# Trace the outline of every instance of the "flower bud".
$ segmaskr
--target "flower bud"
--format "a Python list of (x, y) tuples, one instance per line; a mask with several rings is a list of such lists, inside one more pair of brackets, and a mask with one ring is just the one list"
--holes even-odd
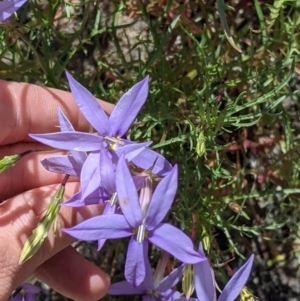
[(196, 150), (197, 155), (200, 157), (201, 157), (201, 156), (206, 154), (206, 150), (205, 137), (203, 134), (204, 133), (200, 133), (197, 139)]
[(182, 289), (185, 296), (188, 301), (189, 299), (193, 293), (195, 288), (194, 285), (194, 279), (193, 266), (191, 265), (186, 265), (186, 267), (183, 275), (182, 284)]
[(239, 301), (255, 301), (254, 297), (249, 291), (245, 285), (241, 291), (239, 298)]
[(232, 202), (231, 201), (228, 205), (230, 209), (236, 213), (241, 213), (242, 211), (242, 207), (236, 203)]
[(148, 210), (149, 205), (152, 197), (153, 189), (153, 182), (151, 178), (150, 177), (146, 177), (144, 182), (140, 189), (140, 205), (141, 203), (142, 213), (143, 217), (145, 217)]
[(6, 156), (0, 160), (0, 173), (3, 172), (8, 169), (15, 165), (15, 163), (22, 157), (19, 155), (9, 155), (11, 156)]
[(57, 218), (60, 208), (59, 204), (63, 201), (63, 198), (65, 190), (65, 185), (62, 184), (57, 191), (53, 197), (52, 195), (51, 201), (48, 206), (47, 211), (45, 215), (34, 230), (32, 234), (25, 243), (20, 255), (19, 264), (22, 264), (31, 258), (40, 248), (44, 242), (53, 224), (53, 230), (55, 234), (57, 227)]

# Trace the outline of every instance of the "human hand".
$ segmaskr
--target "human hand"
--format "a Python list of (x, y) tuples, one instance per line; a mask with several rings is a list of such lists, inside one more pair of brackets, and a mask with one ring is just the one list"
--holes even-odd
[[(109, 278), (106, 274), (75, 251), (70, 245), (75, 240), (62, 232), (62, 228), (71, 227), (84, 220), (101, 213), (103, 209), (101, 205), (95, 205), (76, 208), (62, 207), (59, 214), (57, 234), (50, 232), (40, 250), (30, 259), (22, 265), (19, 265), (19, 257), (24, 244), (43, 215), (43, 211), (65, 176), (49, 172), (42, 167), (40, 161), (51, 155), (56, 155), (60, 152), (52, 151), (44, 153), (32, 153), (23, 158), (12, 168), (0, 174), (0, 201), (5, 200), (0, 206), (0, 300), (7, 300), (11, 292), (31, 275), (33, 274), (54, 289), (64, 295), (75, 300), (97, 300), (104, 296), (109, 286)], [(1, 123), (0, 138), (0, 159), (7, 155), (18, 154), (30, 150), (46, 150), (50, 148), (34, 141), (28, 137), (28, 133), (45, 133), (59, 131), (58, 125), (57, 108), (60, 106), (76, 129), (82, 131), (88, 131), (89, 125), (76, 106), (70, 93), (54, 89), (27, 84), (0, 81), (0, 119)], [(65, 198), (68, 198), (79, 190), (79, 183), (77, 178), (71, 177), (66, 186)], [(100, 101), (103, 108), (108, 114), (112, 111), (113, 105)]]

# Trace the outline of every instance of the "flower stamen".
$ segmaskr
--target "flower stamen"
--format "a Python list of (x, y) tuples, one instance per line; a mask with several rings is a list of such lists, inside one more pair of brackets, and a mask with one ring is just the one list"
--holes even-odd
[(115, 206), (118, 200), (117, 192), (114, 192), (109, 201), (111, 208), (112, 206), (113, 208), (114, 204)]
[(109, 146), (110, 150), (114, 150), (118, 147), (120, 146), (124, 146), (125, 143), (122, 140), (121, 142), (119, 137), (113, 137), (105, 136), (104, 139), (107, 143)]
[(140, 245), (142, 243), (144, 239), (146, 234), (145, 225), (144, 226), (143, 224), (139, 226), (137, 230), (137, 241)]

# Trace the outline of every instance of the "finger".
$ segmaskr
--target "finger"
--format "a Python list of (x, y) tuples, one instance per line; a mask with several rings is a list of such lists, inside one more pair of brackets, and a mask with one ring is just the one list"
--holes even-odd
[[(88, 123), (80, 112), (70, 92), (63, 91), (51, 88), (37, 86), (32, 84), (0, 81), (1, 100), (0, 103), (0, 118), (1, 122), (0, 143), (1, 145), (16, 143), (22, 141), (33, 141), (28, 137), (28, 133), (42, 133), (55, 132), (59, 130), (58, 126), (58, 121), (57, 108), (60, 107), (64, 112), (76, 129), (82, 131), (87, 131), (89, 127)], [(113, 110), (113, 105), (100, 100), (100, 104), (108, 114)]]
[[(66, 152), (47, 151), (49, 152), (41, 152), (31, 153), (22, 158), (17, 162), (15, 166), (1, 173), (0, 174), (0, 200), (4, 200), (26, 191), (32, 189), (57, 183), (61, 183), (65, 175), (56, 173), (50, 172), (44, 168), (40, 162), (43, 160), (52, 156), (66, 154)], [(67, 182), (79, 182), (79, 178), (75, 177), (70, 177)]]
[[(48, 236), (39, 251), (30, 259), (22, 265), (19, 265), (19, 259), (21, 251), (25, 242), (32, 233), (33, 230), (37, 225), (42, 216), (43, 211), (60, 185), (53, 185), (51, 186), (43, 187), (26, 192), (6, 201), (0, 205), (0, 247), (0, 300), (6, 300), (11, 292), (34, 272), (43, 263), (69, 245), (75, 240), (62, 232), (61, 229), (71, 227), (91, 217), (101, 214), (103, 211), (103, 205), (95, 205), (78, 208), (61, 207), (57, 223), (57, 231), (54, 236), (53, 230), (49, 232)], [(69, 199), (79, 188), (79, 183), (67, 183), (65, 196)]]
[(107, 275), (100, 269), (88, 261), (71, 247), (66, 248), (45, 262), (36, 270), (35, 275), (37, 277), (56, 291), (73, 300), (82, 301), (95, 301), (101, 299), (107, 292), (110, 283), (109, 276)]
[[(4, 157), (4, 156), (8, 156), (14, 154), (22, 154), (23, 152), (36, 150), (43, 151), (49, 150), (53, 150), (54, 149), (46, 145), (42, 144), (38, 142), (20, 142), (18, 143), (10, 144), (3, 146), (1, 144), (0, 151), (0, 159)], [(1, 133), (0, 135), (1, 137)]]

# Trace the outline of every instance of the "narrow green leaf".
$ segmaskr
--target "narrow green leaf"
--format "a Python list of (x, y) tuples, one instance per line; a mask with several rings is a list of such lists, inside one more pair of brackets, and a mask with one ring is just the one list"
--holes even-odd
[(154, 61), (160, 57), (163, 51), (163, 49), (167, 42), (170, 36), (177, 24), (180, 18), (180, 15), (177, 15), (169, 26), (163, 38), (162, 38), (158, 47), (155, 51), (149, 58), (142, 71), (142, 75), (143, 75), (147, 72), (148, 68), (152, 65)]
[(228, 41), (233, 48), (239, 52), (243, 52), (242, 51), (235, 43), (233, 39), (227, 22), (225, 14), (225, 10), (233, 10), (233, 8), (229, 6), (226, 5), (223, 0), (217, 0), (217, 4), (218, 10), (220, 17), (221, 22), (223, 26), (226, 37)]

